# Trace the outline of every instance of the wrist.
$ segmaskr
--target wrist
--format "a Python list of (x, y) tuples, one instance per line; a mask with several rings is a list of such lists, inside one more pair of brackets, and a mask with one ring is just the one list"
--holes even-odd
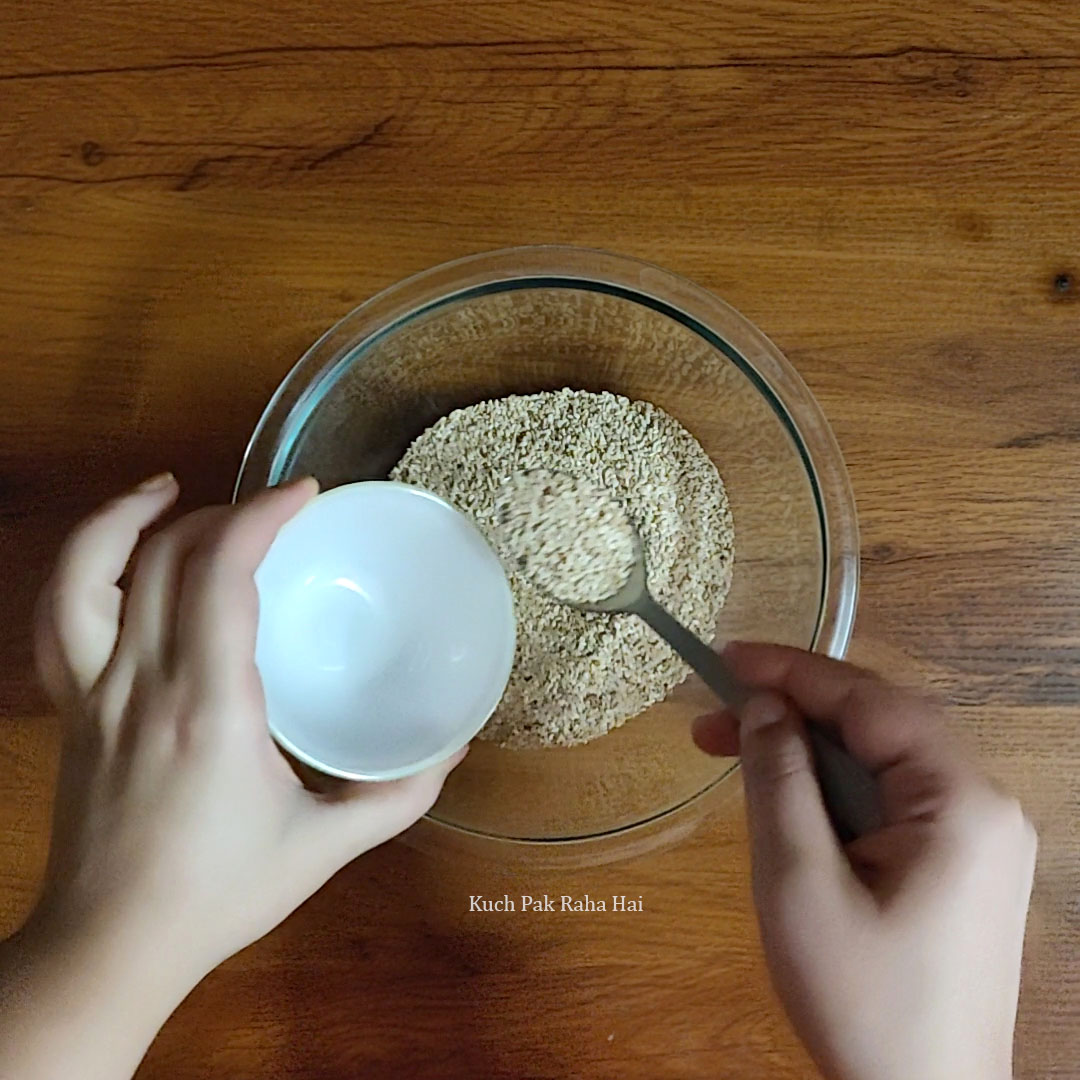
[(124, 1076), (132, 1074), (161, 1025), (199, 979), (195, 972), (154, 957), (147, 952), (139, 935), (120, 933), (101, 922), (64, 920), (56, 912), (38, 909), (20, 932), (0, 947), (0, 1074), (28, 1078), (77, 1075), (87, 1080)]
[(12, 941), (23, 968), (63, 974), (71, 996), (92, 995), (141, 1022), (161, 1024), (209, 970), (201, 964), (195, 951), (177, 947), (155, 928), (142, 926), (133, 920), (105, 917), (92, 912), (76, 913), (45, 905), (38, 907)]

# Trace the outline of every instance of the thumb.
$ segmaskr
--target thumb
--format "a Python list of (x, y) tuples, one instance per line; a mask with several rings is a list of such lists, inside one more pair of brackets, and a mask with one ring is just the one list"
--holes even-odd
[(397, 780), (381, 782), (360, 782), (350, 785), (333, 797), (311, 795), (313, 801), (308, 816), (310, 841), (326, 851), (331, 860), (340, 866), (406, 830), (428, 811), (437, 799), (447, 776), (466, 757), (467, 746), (447, 759), (417, 774)]
[(817, 867), (833, 872), (839, 863), (846, 864), (824, 807), (803, 722), (789, 701), (773, 692), (760, 692), (751, 697), (740, 712), (740, 749), (755, 881), (767, 886), (793, 872)]

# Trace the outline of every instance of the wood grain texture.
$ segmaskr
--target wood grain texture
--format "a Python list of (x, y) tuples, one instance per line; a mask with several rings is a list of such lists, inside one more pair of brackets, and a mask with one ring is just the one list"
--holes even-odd
[[(1019, 1078), (1080, 1078), (1080, 214), (1080, 10), (1048, 0), (673, 3), (374, 0), (345, 5), (313, 0), (13, 4), (0, 4), (0, 364), (0, 554), (6, 597), (0, 636), (0, 912), (10, 928), (30, 903), (43, 862), (57, 735), (32, 681), (28, 645), (31, 600), (60, 538), (77, 516), (121, 485), (166, 466), (182, 477), (185, 506), (227, 498), (247, 435), (275, 384), (310, 340), (366, 295), (426, 265), (484, 248), (538, 241), (574, 242), (651, 258), (714, 289), (764, 328), (796, 364), (829, 415), (848, 460), (863, 522), (864, 580), (855, 654), (903, 678), (930, 680), (993, 772), (1024, 798), (1042, 839), (1017, 1045)], [(719, 814), (682, 847), (623, 864), (555, 874), (440, 862), (393, 844), (350, 867), (276, 932), (214, 973), (171, 1020), (143, 1067), (142, 1080), (241, 1077), (812, 1077), (768, 989), (753, 926), (738, 781)], [(640, 893), (642, 915), (469, 915), (469, 893)]]

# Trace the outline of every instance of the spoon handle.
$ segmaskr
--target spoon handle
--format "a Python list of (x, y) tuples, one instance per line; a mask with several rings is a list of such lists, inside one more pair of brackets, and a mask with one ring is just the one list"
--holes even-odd
[(883, 823), (879, 792), (876, 781), (871, 773), (848, 753), (828, 730), (813, 721), (806, 721), (806, 727), (823, 799), (835, 832), (843, 844), (881, 828)]
[[(881, 827), (881, 815), (879, 795), (874, 777), (818, 724), (808, 720), (806, 724), (822, 796), (831, 821), (840, 841), (844, 843)], [(722, 657), (683, 625), (649, 595), (645, 594), (631, 609), (669, 644), (723, 702), (734, 710), (740, 709), (750, 695), (748, 689), (737, 680)]]
[(735, 678), (723, 658), (646, 593), (632, 609), (642, 619), (682, 657), (717, 696), (728, 706), (734, 710), (740, 709), (748, 697), (747, 689)]

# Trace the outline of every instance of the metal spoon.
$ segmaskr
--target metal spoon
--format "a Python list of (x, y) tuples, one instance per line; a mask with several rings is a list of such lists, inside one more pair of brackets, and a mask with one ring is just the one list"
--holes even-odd
[[(623, 585), (608, 598), (595, 602), (569, 604), (579, 610), (604, 613), (631, 613), (641, 618), (680, 655), (725, 704), (735, 710), (741, 708), (752, 692), (735, 677), (722, 656), (688, 629), (655, 600), (648, 590), (646, 562), (640, 535), (627, 517), (627, 525), (634, 530), (635, 560)], [(879, 796), (873, 776), (860, 764), (820, 725), (807, 720), (806, 726), (824, 802), (839, 839), (846, 842), (880, 827), (882, 822)]]

